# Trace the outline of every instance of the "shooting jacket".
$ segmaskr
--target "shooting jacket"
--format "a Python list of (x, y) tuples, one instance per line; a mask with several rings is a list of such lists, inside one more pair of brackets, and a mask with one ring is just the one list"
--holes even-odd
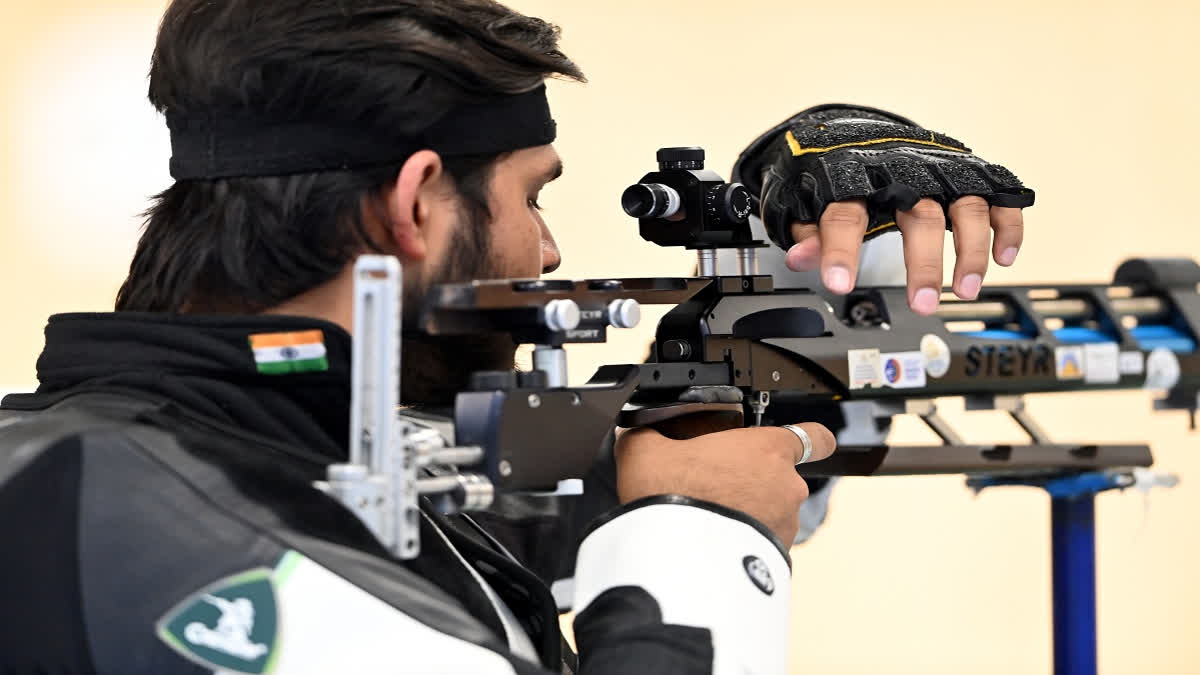
[[(629, 674), (783, 673), (785, 667), (790, 578), (787, 553), (762, 525), (735, 511), (678, 497), (661, 497), (608, 511), (612, 497), (582, 498), (569, 514), (531, 502), (500, 501), (497, 511), (477, 517), (444, 517), (425, 504), (420, 522), (422, 554), (411, 562), (395, 559), (348, 510), (312, 486), (332, 463), (345, 461), (349, 423), (351, 338), (331, 323), (289, 317), (185, 317), (124, 313), (56, 316), (48, 324), (37, 393), (8, 396), (0, 407), (0, 534), (6, 543), (0, 562), (0, 672), (141, 673), (419, 673), (474, 674), (579, 672), (584, 675)], [(315, 335), (321, 346), (263, 355), (253, 348), (268, 336)], [(558, 611), (573, 603), (578, 659), (560, 636)], [(570, 575), (563, 565), (574, 566), (573, 586), (554, 598), (547, 584)]]

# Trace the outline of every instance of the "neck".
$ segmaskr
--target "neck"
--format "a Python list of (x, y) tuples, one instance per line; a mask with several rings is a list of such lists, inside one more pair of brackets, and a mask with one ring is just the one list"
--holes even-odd
[[(402, 341), (402, 355), (401, 402), (413, 406), (452, 406), (457, 393), (468, 389), (471, 374), (478, 371), (508, 370), (513, 368), (515, 345), (508, 334), (427, 337), (413, 333), (405, 335)], [(284, 315), (319, 319), (336, 324), (352, 335), (353, 323), (353, 303), (354, 264), (350, 263), (333, 279), (263, 312), (267, 315)], [(418, 288), (421, 284), (409, 280), (406, 275), (406, 287)], [(405, 295), (406, 304), (415, 307), (410, 298)]]
[(348, 333), (352, 333), (353, 323), (353, 264), (347, 264), (336, 277), (326, 282), (262, 312), (265, 315), (281, 315), (307, 317), (324, 320), (337, 325)]

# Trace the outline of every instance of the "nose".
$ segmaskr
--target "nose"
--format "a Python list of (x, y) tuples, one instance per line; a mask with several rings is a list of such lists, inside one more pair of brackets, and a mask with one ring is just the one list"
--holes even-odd
[(562, 260), (561, 254), (554, 238), (552, 234), (544, 224), (542, 227), (542, 274), (548, 274), (553, 272), (560, 267)]

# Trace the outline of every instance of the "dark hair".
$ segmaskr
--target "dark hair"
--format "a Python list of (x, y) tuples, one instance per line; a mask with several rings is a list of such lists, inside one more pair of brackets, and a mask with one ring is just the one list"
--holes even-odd
[[(270, 116), (284, 111), (302, 118), (349, 120), (358, 126), (416, 134), (459, 106), (534, 89), (548, 77), (559, 75), (583, 81), (581, 70), (558, 50), (559, 29), (541, 20), (522, 15), (489, 0), (173, 0), (162, 21), (151, 66), (149, 98), (159, 112), (190, 116), (216, 111), (246, 111)], [(380, 209), (382, 190), (395, 180), (404, 158), (389, 166), (273, 177), (179, 181), (154, 198), (129, 273), (115, 300), (117, 311), (190, 312), (252, 312), (268, 308), (331, 279), (357, 254), (375, 248), (366, 233), (363, 210)], [(492, 166), (501, 155), (443, 158), (472, 223), (490, 219), (486, 190)]]

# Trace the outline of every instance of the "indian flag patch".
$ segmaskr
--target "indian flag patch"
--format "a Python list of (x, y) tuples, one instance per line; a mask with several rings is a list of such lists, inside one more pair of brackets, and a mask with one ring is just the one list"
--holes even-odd
[(248, 336), (259, 373), (271, 375), (327, 371), (329, 367), (323, 333), (319, 330), (297, 332), (261, 334)]

